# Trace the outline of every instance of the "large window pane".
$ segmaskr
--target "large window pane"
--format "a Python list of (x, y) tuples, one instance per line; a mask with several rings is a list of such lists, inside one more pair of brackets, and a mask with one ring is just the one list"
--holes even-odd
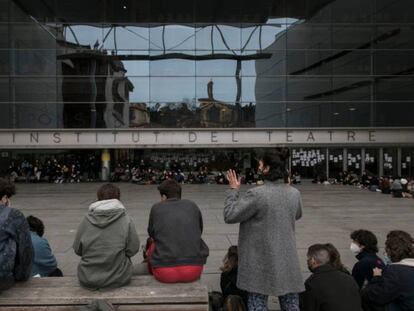
[(195, 34), (196, 36), (196, 50), (206, 50), (210, 51), (215, 50), (220, 51), (220, 53), (233, 53), (232, 50), (237, 51), (241, 49), (241, 30), (239, 25), (232, 26), (222, 25), (215, 25), (211, 26), (205, 26), (196, 28)]
[(8, 103), (10, 99), (9, 98), (10, 79), (8, 78), (4, 78), (0, 77), (0, 102), (4, 102)]
[(378, 79), (376, 85), (376, 99), (383, 101), (393, 101), (406, 100), (410, 101), (414, 100), (414, 77), (404, 77), (406, 78), (398, 77), (388, 77), (386, 78)]
[(368, 48), (373, 41), (375, 34), (375, 28), (370, 25), (362, 25), (356, 26), (352, 24), (342, 26), (338, 25), (332, 25), (332, 44), (331, 48), (340, 50), (343, 49), (353, 49)]
[(322, 148), (302, 148), (298, 149), (292, 149), (292, 173), (298, 174), (303, 178), (311, 178), (318, 182), (323, 182), (326, 178), (326, 149)]
[(0, 50), (0, 75), (8, 75), (9, 73), (9, 51)]
[(242, 28), (241, 33), (241, 48), (245, 50), (250, 50), (254, 51), (278, 49), (279, 46), (276, 42), (278, 41), (278, 37), (283, 34), (290, 25), (287, 25), (285, 19), (280, 19), (280, 23), (270, 25), (256, 26)]
[(286, 81), (285, 77), (243, 77), (243, 101), (274, 102), (279, 102), (285, 100)]
[(414, 5), (413, 1), (409, 0), (389, 1), (391, 0), (376, 0), (377, 13), (375, 14), (375, 18), (376, 22), (383, 23), (414, 23)]
[(317, 127), (322, 126), (322, 121), (324, 111), (324, 107), (326, 107), (326, 103), (308, 103), (302, 102), (304, 103), (288, 103), (286, 110), (287, 118), (287, 127)]
[[(44, 50), (28, 50), (16, 49), (14, 50), (9, 50), (7, 55), (12, 62), (10, 63), (9, 67), (15, 75), (36, 75), (41, 76), (45, 75), (50, 76), (55, 76), (57, 73), (57, 64), (56, 60), (57, 56), (56, 53), (58, 52), (54, 49)], [(0, 59), (0, 64), (2, 61)]]
[(377, 27), (377, 31), (376, 36), (382, 39), (375, 42), (374, 48), (378, 49), (414, 49), (413, 35), (414, 37), (414, 28), (410, 25), (405, 25), (397, 24), (395, 25), (390, 25), (384, 26), (380, 25)]
[(365, 152), (365, 160), (364, 158), (365, 164), (365, 169), (368, 173), (369, 174), (378, 175), (379, 161), (378, 163), (379, 151), (378, 149), (366, 149)]
[(126, 25), (122, 26), (118, 26), (106, 27), (102, 29), (103, 35), (106, 39), (103, 45), (105, 49), (110, 50), (148, 50), (150, 44), (150, 40), (149, 29), (147, 25), (143, 25), (142, 27)]
[(397, 166), (397, 149), (395, 148), (384, 148), (383, 151), (383, 172), (385, 176), (390, 176), (392, 177), (397, 176), (398, 167)]
[[(199, 76), (211, 77), (214, 76), (235, 76), (237, 68), (237, 60), (227, 60), (219, 59), (217, 60), (204, 60), (196, 62), (196, 75)], [(201, 51), (197, 53), (202, 53)]]
[(10, 107), (13, 111), (13, 123), (16, 128), (58, 128), (63, 126), (62, 114), (63, 110), (63, 105), (53, 102), (49, 103), (18, 103), (14, 104), (14, 107)]
[(132, 103), (148, 103), (150, 100), (150, 82), (148, 77), (128, 77), (128, 78), (130, 82), (133, 87), (129, 94), (129, 101)]
[(12, 36), (13, 40), (9, 41), (11, 42), (10, 48), (27, 49), (56, 49), (56, 39), (57, 33), (55, 29), (46, 25), (38, 24), (32, 22), (30, 23), (21, 23), (9, 24), (9, 36)]
[(375, 126), (381, 127), (382, 126), (386, 127), (388, 126), (392, 127), (403, 126), (414, 126), (414, 119), (412, 118), (414, 111), (414, 101), (404, 102), (375, 102)]
[(190, 60), (178, 59), (168, 59), (166, 60), (159, 60), (150, 62), (150, 75), (153, 76), (195, 76), (195, 61)]
[[(75, 25), (77, 24), (72, 25), (68, 24), (70, 25), (64, 26), (65, 39), (69, 42), (87, 47), (95, 50), (100, 49), (106, 44), (103, 41), (105, 37), (109, 30), (110, 29), (104, 29), (101, 24), (97, 24), (92, 26), (88, 25)], [(111, 40), (111, 36), (110, 38), (109, 34), (106, 40)]]
[(150, 77), (150, 101), (153, 103), (163, 103), (174, 102), (172, 103), (191, 102), (195, 97), (195, 77)]
[(322, 100), (325, 93), (332, 89), (331, 84), (331, 79), (325, 78), (315, 77), (317, 78), (300, 76), (296, 77), (288, 77), (287, 86), (287, 99), (291, 101), (316, 100)]
[(329, 149), (329, 177), (338, 181), (343, 180), (343, 164), (344, 160), (343, 155), (343, 149)]
[(401, 172), (403, 177), (410, 177), (414, 176), (414, 149), (412, 148), (403, 148), (402, 151)]
[(57, 98), (57, 86), (58, 82), (56, 78), (14, 78), (10, 80), (13, 85), (13, 89), (10, 94), (10, 97), (14, 99), (17, 102), (56, 102)]
[(350, 173), (354, 173), (358, 175), (361, 174), (362, 166), (362, 160), (363, 162), (362, 155), (362, 150), (360, 149), (348, 149), (347, 156), (347, 164), (348, 172)]
[(373, 18), (374, 9), (376, 0), (364, 0), (363, 2), (351, 1), (334, 1), (331, 6), (332, 10), (332, 22), (337, 23), (368, 23), (372, 22)]
[(9, 44), (9, 24), (5, 23), (0, 23), (0, 48), (8, 48)]
[(193, 27), (187, 26), (169, 25), (165, 25), (167, 26), (152, 27), (149, 32), (150, 38), (150, 50), (163, 50), (167, 51), (182, 50), (195, 50), (195, 31)]
[(252, 61), (244, 62), (243, 65), (243, 75), (271, 76), (275, 76), (286, 75), (286, 51), (266, 51), (266, 53), (271, 53), (271, 57), (269, 58)]
[(231, 78), (213, 77), (212, 78), (206, 77), (196, 77), (196, 94), (199, 101), (211, 100), (215, 100), (215, 101), (234, 104), (235, 103), (238, 90), (236, 80), (235, 78)]
[(281, 51), (281, 58), (287, 58), (287, 69), (288, 73), (292, 75), (296, 74), (311, 75), (332, 75), (332, 69), (333, 63), (325, 60), (330, 59), (335, 52), (330, 50), (290, 50), (286, 52), (286, 56), (284, 56)]
[(390, 75), (409, 74), (414, 66), (414, 51), (401, 49), (402, 50), (383, 50), (375, 51), (374, 56), (374, 71), (376, 75)]
[(331, 40), (332, 32), (331, 27), (322, 26), (317, 24), (309, 24), (305, 23), (292, 26), (287, 30), (287, 49), (327, 49), (332, 48), (332, 38)]
[[(122, 63), (126, 71), (126, 75), (129, 76), (149, 76), (150, 68), (150, 61), (146, 60), (124, 60), (126, 61), (122, 61)], [(142, 52), (135, 51), (131, 51), (129, 52), (128, 52), (131, 56), (136, 55), (141, 55)]]

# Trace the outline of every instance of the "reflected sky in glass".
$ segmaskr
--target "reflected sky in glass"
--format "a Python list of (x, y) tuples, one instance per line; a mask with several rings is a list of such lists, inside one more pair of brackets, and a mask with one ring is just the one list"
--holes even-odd
[[(69, 42), (88, 46), (92, 49), (105, 51), (109, 54), (122, 55), (137, 55), (158, 56), (163, 54), (176, 53), (187, 55), (206, 55), (219, 54), (242, 55), (253, 55), (272, 46), (278, 35), (298, 21), (294, 19), (280, 18), (270, 20), (261, 27), (254, 25), (206, 25), (199, 26), (171, 25), (151, 27), (144, 25), (134, 26), (128, 25), (112, 27), (81, 25), (74, 25), (70, 27), (65, 27), (65, 39)], [(235, 103), (238, 95), (242, 95), (242, 101), (250, 102), (255, 101), (256, 65), (256, 60), (242, 61), (239, 75), (240, 83), (236, 80), (237, 60), (218, 59), (198, 61), (173, 58), (161, 60), (134, 60), (122, 61), (126, 71), (126, 75), (131, 81), (135, 88), (130, 94), (130, 101), (151, 103), (166, 102), (192, 102), (208, 97), (207, 88), (208, 81), (213, 81), (214, 99), (222, 102)]]

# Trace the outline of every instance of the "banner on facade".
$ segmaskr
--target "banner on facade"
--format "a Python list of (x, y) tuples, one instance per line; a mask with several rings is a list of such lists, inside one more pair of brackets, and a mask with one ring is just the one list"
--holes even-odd
[(85, 148), (97, 149), (106, 148), (191, 148), (256, 147), (285, 146), (328, 145), (405, 145), (414, 144), (414, 129), (397, 129), (390, 129), (207, 129), (141, 129), (91, 130), (0, 130), (0, 148), (5, 149), (39, 148), (43, 149), (52, 148), (66, 149)]

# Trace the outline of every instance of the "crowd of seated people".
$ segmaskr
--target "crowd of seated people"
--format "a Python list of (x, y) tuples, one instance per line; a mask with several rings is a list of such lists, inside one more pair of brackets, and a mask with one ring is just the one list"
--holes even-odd
[[(197, 161), (187, 162), (172, 160), (164, 160), (151, 161), (142, 159), (138, 161), (131, 161), (117, 162), (113, 168), (110, 177), (110, 182), (130, 182), (142, 185), (159, 184), (168, 179), (173, 179), (182, 184), (205, 184), (209, 183), (228, 184), (223, 171), (212, 171), (211, 166), (206, 163)], [(35, 183), (39, 182), (60, 183), (74, 183), (94, 181), (99, 181), (101, 172), (101, 162), (93, 155), (91, 155), (83, 161), (75, 157), (69, 157), (66, 159), (48, 158), (43, 161), (38, 160), (30, 161), (24, 159), (20, 161), (14, 160), (10, 163), (7, 174), (8, 178), (14, 182), (31, 182)], [(255, 184), (258, 179), (257, 173), (251, 168), (247, 168), (246, 170), (238, 169), (240, 175), (244, 184)]]
[[(133, 265), (131, 259), (140, 250), (140, 243), (133, 220), (122, 202), (120, 189), (115, 184), (104, 184), (97, 190), (97, 200), (88, 207), (88, 212), (80, 224), (72, 248), (80, 258), (78, 277), (82, 286), (92, 289), (120, 287), (126, 285), (134, 274), (149, 274), (159, 281), (167, 283), (191, 282), (199, 279), (209, 254), (208, 246), (202, 239), (203, 227), (202, 214), (195, 202), (182, 198), (181, 184), (173, 179), (165, 179), (158, 188), (161, 200), (151, 208), (148, 225), (148, 237), (144, 253), (144, 269)], [(305, 291), (300, 293), (300, 311), (335, 311), (414, 310), (414, 239), (408, 232), (395, 230), (388, 233), (385, 244), (386, 257), (380, 258), (377, 238), (373, 232), (366, 230), (356, 230), (350, 234), (350, 250), (357, 260), (353, 268), (348, 270), (341, 262), (341, 254), (332, 243), (323, 243), (310, 246), (307, 253), (307, 262), (311, 275), (304, 283)], [(11, 197), (16, 193), (14, 184), (5, 179), (0, 179), (0, 291), (9, 289), (17, 282), (23, 282), (32, 277), (63, 276), (48, 242), (44, 237), (45, 227), (41, 220), (33, 216), (26, 217), (11, 205)], [(230, 246), (224, 259), (220, 280), (221, 290), (220, 299), (215, 301), (214, 310), (246, 310), (247, 297), (246, 291), (238, 287), (238, 246)]]
[(313, 180), (314, 183), (334, 184), (349, 185), (357, 186), (362, 189), (366, 189), (370, 191), (383, 193), (384, 194), (390, 194), (396, 198), (413, 198), (414, 194), (414, 179), (407, 178), (396, 176), (383, 176), (379, 177), (365, 170), (359, 177), (355, 172), (351, 171), (349, 172), (339, 172), (337, 176), (328, 180), (318, 177)]
[(98, 160), (94, 155), (91, 155), (82, 160), (78, 157), (69, 157), (62, 159), (58, 159), (54, 157), (47, 158), (43, 161), (39, 160), (29, 161), (25, 159), (20, 160), (22, 161), (14, 160), (9, 165), (7, 172), (8, 177), (14, 182), (28, 182), (71, 183), (78, 183), (82, 181), (95, 181), (99, 180), (100, 164)]

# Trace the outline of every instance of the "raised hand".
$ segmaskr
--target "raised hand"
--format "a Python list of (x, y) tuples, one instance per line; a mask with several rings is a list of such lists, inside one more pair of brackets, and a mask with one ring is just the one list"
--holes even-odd
[(238, 178), (235, 171), (230, 169), (230, 170), (227, 171), (227, 176), (226, 176), (229, 183), (230, 188), (235, 189), (240, 189), (241, 183), (241, 178)]

